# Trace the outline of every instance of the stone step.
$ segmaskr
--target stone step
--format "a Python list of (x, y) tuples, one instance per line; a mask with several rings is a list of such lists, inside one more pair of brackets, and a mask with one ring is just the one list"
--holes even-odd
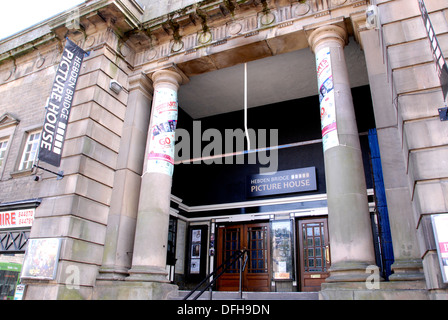
[[(242, 300), (319, 300), (318, 292), (242, 292)], [(213, 291), (212, 296), (212, 300), (241, 300), (239, 292), (221, 291)], [(210, 300), (210, 292), (204, 292), (198, 300)], [(179, 290), (179, 294), (178, 299), (181, 300), (191, 291)], [(194, 294), (188, 299), (190, 299), (195, 296), (198, 292)]]

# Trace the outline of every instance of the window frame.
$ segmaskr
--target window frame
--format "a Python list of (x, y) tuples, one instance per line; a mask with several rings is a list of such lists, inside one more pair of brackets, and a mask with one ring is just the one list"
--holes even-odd
[[(41, 136), (42, 130), (41, 128), (33, 130), (30, 130), (26, 132), (26, 137), (24, 138), (24, 142), (19, 163), (18, 164), (18, 171), (20, 172), (24, 172), (31, 171), (33, 168), (33, 164), (37, 161), (38, 157), (39, 149), (39, 145), (41, 140)], [(26, 155), (31, 153), (34, 152), (34, 158), (30, 162), (29, 157), (26, 161), (27, 163), (31, 163), (31, 167), (28, 167), (29, 164), (26, 165), (26, 167), (24, 166), (25, 160)], [(37, 135), (38, 133), (39, 137), (33, 140), (31, 142), (30, 139), (33, 135)], [(30, 145), (31, 145), (31, 150), (26, 151)], [(33, 151), (33, 146), (35, 143), (35, 148)]]
[[(8, 136), (3, 136), (5, 137), (0, 137), (0, 172), (2, 172), (4, 168), (4, 165), (6, 162), (7, 157), (10, 144), (10, 137)], [(3, 148), (2, 149), (2, 145), (5, 141), (6, 142), (6, 146)], [(3, 153), (3, 157), (2, 155)]]

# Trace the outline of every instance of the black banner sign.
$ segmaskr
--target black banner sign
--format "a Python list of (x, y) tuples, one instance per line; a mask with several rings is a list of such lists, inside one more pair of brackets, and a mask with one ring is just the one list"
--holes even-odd
[(428, 37), (430, 41), (432, 53), (436, 64), (436, 69), (438, 74), (442, 89), (444, 99), (445, 101), (447, 96), (448, 90), (448, 67), (439, 44), (434, 30), (431, 22), (425, 5), (423, 0), (419, 0), (419, 5), (425, 29), (426, 29)]
[(317, 190), (316, 173), (315, 167), (307, 167), (307, 168), (279, 171), (273, 174), (262, 174), (252, 175), (247, 177), (247, 196), (251, 197), (271, 195), (312, 191)]
[(59, 168), (60, 164), (62, 151), (74, 94), (77, 82), (85, 52), (71, 41), (68, 38), (55, 78), (49, 100), (45, 117), (39, 151), (39, 160)]

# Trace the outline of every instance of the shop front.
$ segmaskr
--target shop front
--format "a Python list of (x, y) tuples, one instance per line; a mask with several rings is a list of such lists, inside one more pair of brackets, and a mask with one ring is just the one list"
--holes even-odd
[(20, 281), (22, 267), (30, 235), (31, 227), (34, 221), (35, 209), (41, 202), (39, 199), (31, 199), (33, 200), (5, 203), (0, 205), (0, 300), (13, 300), (15, 296), (16, 288)]

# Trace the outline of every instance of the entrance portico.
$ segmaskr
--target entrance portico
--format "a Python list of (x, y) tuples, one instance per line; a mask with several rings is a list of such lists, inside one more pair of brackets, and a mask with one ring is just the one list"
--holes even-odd
[[(9, 226), (1, 232), (2, 257), (25, 252), (24, 269), (25, 299), (169, 299), (177, 296), (176, 291), (193, 285), (220, 264), (227, 253), (250, 244), (250, 269), (244, 270), (243, 290), (298, 291), (319, 291), (320, 299), (428, 299), (446, 298), (445, 238), (441, 237), (448, 206), (444, 191), (448, 175), (445, 164), (447, 145), (444, 111), (444, 85), (434, 67), (433, 50), (439, 58), (447, 41), (446, 0), (389, 1), (343, 0), (177, 0), (167, 1), (143, 0), (89, 1), (0, 41), (0, 189), (2, 210), (25, 210), (30, 200), (39, 202), (29, 234), (30, 248), (44, 247), (48, 238), (60, 244), (53, 259), (54, 273), (47, 278), (45, 270), (36, 268), (44, 258), (26, 248), (28, 236), (18, 245)], [(44, 106), (67, 38), (86, 52), (73, 96), (69, 119), (59, 168), (39, 166), (39, 147), (45, 113)], [(184, 148), (194, 145), (189, 157), (174, 160), (173, 143), (179, 137)], [(226, 274), (216, 289), (233, 288), (234, 274)], [(248, 111), (243, 108), (245, 63), (248, 71)], [(252, 140), (251, 148), (246, 147), (245, 120)], [(251, 179), (262, 170), (276, 174)]]
[[(187, 35), (182, 38), (183, 47), (171, 41), (167, 58), (159, 56), (165, 50), (163, 45), (144, 51), (144, 55), (137, 54), (137, 60), (143, 63), (137, 69), (152, 75), (154, 91), (153, 110), (161, 102), (156, 102), (158, 89), (167, 88), (180, 94), (178, 100), (181, 108), (194, 117), (200, 118), (242, 108), (242, 91), (238, 84), (242, 80), (241, 63), (251, 61), (248, 68), (261, 76), (249, 78), (250, 99), (253, 107), (289, 99), (317, 94), (316, 81), (304, 80), (316, 77), (313, 54), (326, 47), (336, 47), (331, 52), (335, 85), (340, 145), (325, 152), (329, 219), (329, 237), (335, 240), (330, 247), (333, 262), (328, 281), (363, 281), (366, 277), (365, 268), (374, 263), (373, 243), (371, 235), (364, 172), (350, 91), (351, 87), (343, 50), (348, 41), (343, 19), (335, 19), (341, 26), (322, 26), (322, 22), (304, 27), (305, 21), (296, 20), (300, 26), (290, 23), (277, 25), (277, 35), (268, 37), (268, 29), (250, 32), (250, 24), (243, 24), (242, 20), (233, 22), (225, 31), (231, 37), (224, 40), (219, 40), (219, 33), (212, 33), (217, 37), (215, 45), (191, 46), (193, 39)], [(132, 265), (127, 272), (126, 285), (141, 282), (166, 284), (166, 247), (170, 207), (171, 175), (158, 172), (146, 173), (147, 159), (150, 155), (150, 143), (154, 141), (153, 124), (149, 124), (148, 135), (140, 193), (139, 207), (132, 253)], [(365, 63), (352, 63), (350, 78), (357, 85), (366, 85)], [(292, 61), (301, 61), (288, 80), (283, 82), (286, 73), (281, 74), (281, 62), (290, 70)], [(361, 56), (357, 45), (353, 43), (349, 48), (351, 58)], [(187, 85), (176, 70), (186, 74), (192, 81)], [(219, 90), (206, 90), (210, 84), (219, 84)], [(348, 158), (352, 165), (345, 166), (346, 171), (340, 170)], [(346, 189), (339, 187), (338, 182), (345, 180)], [(342, 221), (358, 221), (349, 228), (350, 224)], [(253, 16), (244, 18), (248, 22), (253, 21)], [(227, 94), (223, 99), (219, 98), (223, 92)], [(362, 236), (353, 245), (353, 239)], [(227, 92), (226, 86), (234, 88)], [(352, 182), (348, 182), (347, 177), (352, 177)], [(312, 51), (307, 48), (309, 41)], [(270, 98), (275, 100), (259, 100)], [(346, 216), (352, 212), (354, 216)], [(349, 230), (342, 231), (345, 226)]]

